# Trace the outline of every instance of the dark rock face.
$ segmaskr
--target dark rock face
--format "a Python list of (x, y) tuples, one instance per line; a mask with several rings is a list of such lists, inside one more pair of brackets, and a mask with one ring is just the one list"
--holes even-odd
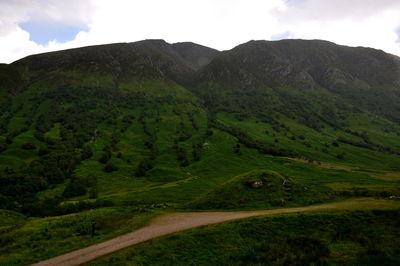
[(146, 40), (132, 43), (121, 43), (86, 47), (29, 56), (13, 63), (13, 65), (22, 66), (29, 70), (47, 72), (60, 69), (81, 70), (92, 72), (113, 73), (117, 75), (158, 75), (165, 76), (174, 80), (180, 79), (187, 74), (201, 70), (202, 79), (237, 83), (237, 86), (254, 84), (260, 82), (270, 87), (278, 86), (311, 87), (309, 88), (322, 87), (330, 89), (361, 87), (365, 88), (382, 87), (400, 87), (400, 58), (381, 51), (369, 48), (358, 48), (342, 46), (326, 41), (312, 40), (253, 41), (235, 47), (231, 50), (222, 52), (190, 42), (170, 44), (162, 40)]
[[(280, 41), (253, 41), (237, 46), (231, 50), (222, 52), (200, 71), (196, 91), (209, 99), (216, 99), (208, 95), (222, 95), (226, 98), (231, 97), (230, 102), (243, 102), (243, 97), (254, 95), (254, 100), (267, 107), (273, 97), (280, 98), (284, 105), (298, 105), (299, 98), (298, 93), (302, 91), (325, 90), (337, 97), (337, 102), (346, 102), (354, 106), (382, 116), (398, 123), (400, 122), (400, 110), (398, 106), (400, 99), (400, 58), (371, 48), (341, 46), (330, 42), (317, 40), (284, 40)], [(276, 91), (284, 87), (292, 92), (285, 91), (285, 95)], [(309, 95), (302, 100), (309, 101)], [(241, 100), (236, 99), (240, 93)], [(269, 94), (265, 98), (259, 96)], [(224, 100), (218, 98), (218, 103)], [(310, 117), (311, 113), (305, 116)], [(298, 95), (290, 98), (294, 94)], [(246, 106), (250, 106), (247, 102)]]
[(284, 40), (280, 41), (252, 41), (238, 46), (231, 50), (222, 53), (214, 59), (212, 63), (205, 69), (203, 75), (207, 76), (216, 80), (221, 79), (227, 80), (234, 79), (239, 81), (250, 77), (271, 86), (295, 86), (300, 87), (304, 86), (313, 87), (318, 86), (333, 89), (338, 85), (352, 87), (355, 82), (370, 87), (395, 86), (400, 87), (400, 63), (399, 58), (371, 48), (358, 48), (342, 46), (326, 41), (314, 40)]
[[(299, 98), (271, 90), (288, 87), (291, 91), (327, 90), (338, 98), (337, 102), (342, 101), (400, 123), (400, 110), (398, 106), (400, 99), (400, 58), (371, 48), (341, 46), (327, 41), (311, 40), (252, 41), (223, 52), (189, 42), (170, 44), (162, 40), (145, 40), (137, 42), (93, 46), (29, 56), (1, 68), (17, 70), (17, 74), (12, 75), (21, 77), (7, 83), (16, 83), (14, 91), (22, 90), (24, 86), (18, 84), (22, 78), (27, 82), (56, 71), (83, 73), (94, 75), (111, 75), (115, 84), (133, 79), (161, 79), (180, 84), (198, 94), (203, 101), (210, 103), (210, 99), (221, 104), (229, 95), (231, 103), (235, 102), (250, 107), (255, 101), (259, 105), (270, 105), (271, 98), (282, 99), (283, 105), (299, 104)], [(302, 104), (307, 101), (309, 96), (305, 96)], [(266, 97), (258, 97), (264, 93)], [(243, 101), (245, 95), (247, 100)], [(270, 90), (267, 94), (266, 89)]]
[(198, 70), (203, 67), (209, 64), (215, 56), (217, 56), (220, 52), (214, 49), (213, 49), (193, 43), (189, 42), (178, 43), (172, 44), (173, 49), (183, 58), (187, 65), (191, 66), (194, 70)]
[(145, 40), (132, 43), (120, 43), (114, 44), (93, 46), (67, 50), (48, 53), (29, 56), (13, 63), (12, 65), (21, 66), (30, 71), (45, 72), (49, 72), (58, 70), (77, 71), (82, 71), (92, 73), (107, 74), (111, 73), (118, 78), (134, 77), (147, 78), (167, 78), (179, 82), (183, 80), (189, 75), (210, 62), (219, 52), (213, 49), (192, 43), (184, 43), (170, 44), (162, 40)]

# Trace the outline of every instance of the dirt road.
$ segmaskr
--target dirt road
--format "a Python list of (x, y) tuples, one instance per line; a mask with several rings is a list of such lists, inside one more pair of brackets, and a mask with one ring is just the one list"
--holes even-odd
[(369, 209), (400, 208), (400, 202), (368, 199), (357, 199), (348, 201), (312, 206), (292, 208), (286, 208), (270, 210), (252, 211), (218, 212), (191, 212), (173, 213), (165, 214), (152, 220), (149, 224), (137, 230), (101, 243), (84, 248), (34, 264), (36, 266), (52, 265), (65, 266), (78, 265), (92, 260), (130, 246), (152, 239), (169, 234), (193, 228), (211, 224), (257, 216), (283, 214), (301, 212), (321, 211), (342, 210), (360, 210)]

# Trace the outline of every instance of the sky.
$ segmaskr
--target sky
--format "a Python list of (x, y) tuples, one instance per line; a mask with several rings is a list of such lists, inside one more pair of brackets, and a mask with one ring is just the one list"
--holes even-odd
[(400, 56), (400, 0), (0, 0), (0, 63), (9, 63), (31, 54), (98, 44), (121, 42), (131, 42), (147, 39), (163, 39), (170, 43), (190, 41), (220, 50), (227, 50), (250, 40), (309, 39), (321, 39), (331, 41), (342, 45), (371, 47)]

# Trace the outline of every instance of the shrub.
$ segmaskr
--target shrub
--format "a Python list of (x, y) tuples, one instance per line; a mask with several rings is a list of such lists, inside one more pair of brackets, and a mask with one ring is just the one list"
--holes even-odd
[(7, 149), (7, 145), (5, 144), (1, 144), (0, 142), (0, 152), (1, 152)]
[(88, 146), (84, 146), (83, 149), (81, 156), (81, 159), (84, 160), (88, 159), (92, 157), (93, 153), (92, 149)]
[(117, 167), (111, 163), (107, 163), (105, 167), (104, 168), (104, 172), (108, 173), (113, 172), (118, 170), (118, 167)]
[(74, 177), (70, 179), (70, 181), (65, 189), (64, 188), (63, 195), (65, 197), (72, 197), (84, 195), (86, 194), (87, 190), (85, 185), (80, 178)]
[(237, 154), (241, 155), (242, 154), (241, 151), (241, 145), (238, 143), (237, 143), (234, 148), (234, 152)]
[(105, 153), (100, 157), (99, 161), (100, 163), (105, 164), (109, 161), (111, 157), (109, 153)]
[(152, 162), (148, 159), (145, 159), (141, 161), (138, 166), (135, 175), (138, 176), (144, 176), (148, 170), (149, 170), (153, 168), (153, 166)]
[(32, 143), (25, 143), (21, 145), (21, 148), (27, 150), (35, 150), (36, 148), (36, 146)]
[(344, 153), (341, 153), (336, 156), (339, 160), (340, 159), (343, 160), (344, 158)]
[(179, 147), (177, 151), (177, 160), (182, 161), (186, 160), (187, 159), (186, 150), (184, 148), (180, 147)]
[(48, 154), (49, 153), (49, 149), (47, 148), (40, 148), (38, 152), (38, 156), (43, 156)]
[(185, 158), (181, 163), (180, 166), (184, 167), (189, 166), (190, 162)]
[(213, 134), (213, 130), (209, 129), (208, 128), (205, 134), (205, 137), (211, 137)]
[(97, 188), (96, 187), (92, 187), (89, 191), (89, 198), (94, 199), (96, 199), (98, 196)]
[(195, 144), (197, 145), (193, 145), (193, 151), (192, 153), (194, 162), (195, 161), (200, 161), (201, 159), (202, 152), (202, 148), (201, 144)]

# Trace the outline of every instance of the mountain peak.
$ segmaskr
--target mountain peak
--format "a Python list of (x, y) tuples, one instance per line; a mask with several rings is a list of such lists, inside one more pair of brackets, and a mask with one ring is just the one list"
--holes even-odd
[(102, 74), (111, 73), (115, 76), (128, 78), (149, 76), (154, 77), (165, 77), (174, 81), (181, 82), (184, 77), (190, 73), (195, 71), (209, 63), (219, 52), (213, 49), (193, 43), (182, 43), (172, 44), (160, 39), (151, 39), (129, 43), (119, 43), (84, 47), (29, 56), (12, 63), (14, 65), (24, 66), (28, 70), (40, 72), (48, 72), (62, 69), (67, 71), (76, 70), (80, 70), (86, 72), (94, 72)]
[[(392, 86), (399, 87), (400, 61), (393, 56), (385, 53), (383, 51), (370, 48), (351, 47), (338, 45), (324, 40), (313, 40), (289, 39), (276, 41), (254, 40), (240, 45), (229, 51), (225, 51), (215, 58), (206, 71), (223, 71), (233, 77), (243, 81), (243, 75), (255, 78), (265, 85), (270, 86), (304, 86), (332, 88), (345, 87), (351, 88), (355, 86), (372, 87)], [(224, 78), (224, 75), (215, 73), (210, 76)], [(213, 64), (219, 64), (216, 69)]]

